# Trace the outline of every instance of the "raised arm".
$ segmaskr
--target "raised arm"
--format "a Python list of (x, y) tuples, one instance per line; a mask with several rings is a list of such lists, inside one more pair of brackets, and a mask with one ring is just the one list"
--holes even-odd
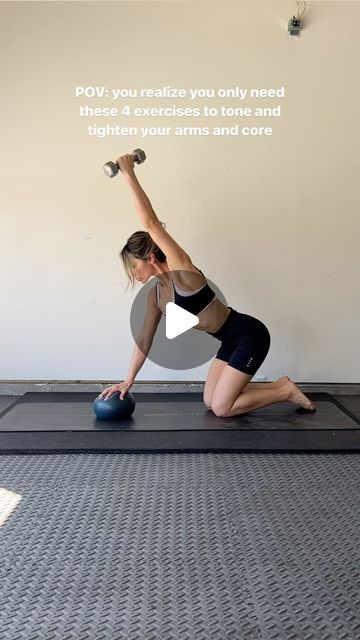
[(117, 159), (117, 163), (119, 166), (123, 177), (130, 187), (134, 200), (136, 209), (139, 215), (141, 221), (146, 230), (156, 222), (160, 222), (157, 217), (157, 216), (152, 207), (151, 202), (139, 183), (134, 171), (134, 160), (130, 154), (127, 154)]
[(153, 240), (160, 248), (166, 256), (167, 262), (171, 269), (185, 269), (192, 267), (192, 262), (190, 257), (186, 252), (163, 227), (154, 210), (148, 197), (140, 185), (134, 171), (134, 161), (130, 153), (117, 159), (122, 175), (129, 186), (133, 195), (137, 212), (143, 225)]

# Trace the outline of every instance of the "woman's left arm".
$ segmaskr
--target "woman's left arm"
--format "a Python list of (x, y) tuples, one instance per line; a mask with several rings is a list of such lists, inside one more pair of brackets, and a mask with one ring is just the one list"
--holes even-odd
[(117, 163), (119, 166), (122, 174), (130, 187), (134, 200), (136, 209), (139, 215), (141, 221), (145, 228), (146, 229), (150, 228), (154, 223), (159, 221), (148, 197), (142, 188), (138, 181), (133, 168), (134, 166), (134, 160), (130, 154), (127, 154), (117, 159)]
[(131, 155), (127, 155), (120, 157), (117, 161), (123, 175), (130, 187), (133, 195), (137, 211), (142, 222), (152, 239), (164, 253), (172, 270), (179, 269), (191, 269), (192, 263), (190, 256), (187, 253), (163, 227), (161, 223), (153, 209), (150, 201), (140, 185), (133, 170), (133, 166), (134, 162)]

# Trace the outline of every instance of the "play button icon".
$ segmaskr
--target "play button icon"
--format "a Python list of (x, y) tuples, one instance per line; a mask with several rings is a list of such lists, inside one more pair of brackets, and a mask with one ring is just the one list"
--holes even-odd
[(199, 318), (195, 315), (185, 310), (174, 303), (168, 302), (166, 305), (166, 336), (168, 339), (172, 339), (194, 327), (199, 323)]
[[(151, 278), (138, 292), (132, 303), (130, 317), (130, 327), (133, 338), (140, 350), (143, 348), (140, 338), (145, 327), (150, 332), (155, 330), (150, 350), (145, 352), (146, 357), (153, 363), (169, 370), (189, 370), (209, 362), (216, 354), (220, 346), (220, 342), (205, 331), (198, 328), (207, 323), (201, 311), (196, 315), (188, 311), (189, 305), (175, 303), (175, 289), (170, 286), (163, 290), (163, 296), (155, 288), (154, 295), (160, 309), (156, 312), (149, 302), (149, 295), (152, 289), (158, 286), (156, 278)], [(222, 293), (208, 277), (207, 282), (217, 297), (226, 307), (227, 303)], [(179, 271), (168, 272), (174, 283), (179, 281)], [(182, 271), (181, 278), (184, 282), (187, 278), (186, 271)], [(204, 305), (209, 304), (208, 300), (204, 300)], [(160, 310), (162, 313), (159, 320)]]

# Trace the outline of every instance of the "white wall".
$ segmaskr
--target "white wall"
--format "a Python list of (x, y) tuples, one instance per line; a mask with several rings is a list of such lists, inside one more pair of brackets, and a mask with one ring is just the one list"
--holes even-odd
[[(7, 380), (122, 380), (126, 375), (133, 344), (129, 322), (131, 303), (137, 292), (125, 292), (126, 280), (117, 254), (132, 232), (142, 228), (134, 208), (132, 198), (121, 177), (109, 181), (102, 172), (103, 163), (137, 147), (144, 148), (149, 159), (135, 171), (167, 229), (224, 294), (230, 306), (264, 320), (272, 335), (271, 350), (259, 373), (273, 379), (285, 372), (299, 382), (359, 382), (359, 177), (359, 2), (309, 2), (300, 39), (287, 38), (287, 21), (297, 10), (296, 2), (0, 2), (1, 139), (0, 180), (2, 318), (0, 379)], [(281, 118), (262, 118), (260, 124), (273, 127), (272, 137), (90, 137), (86, 125), (103, 120), (79, 117), (79, 105), (114, 106), (112, 100), (75, 100), (76, 85), (120, 87), (285, 87), (285, 99), (264, 101), (263, 107), (281, 105)], [(189, 371), (169, 371), (147, 360), (137, 380), (205, 380), (209, 364)], [(125, 123), (132, 127), (153, 124), (184, 125), (184, 119), (132, 119)], [(181, 100), (138, 101), (143, 106), (184, 106)], [(232, 106), (260, 106), (255, 100), (232, 103)], [(209, 121), (191, 119), (192, 126), (207, 126)], [(211, 125), (235, 124), (218, 118)], [(225, 102), (219, 98), (211, 103), (218, 107)], [(259, 125), (259, 119), (251, 118), (251, 125)], [(191, 107), (207, 103), (198, 99)]]

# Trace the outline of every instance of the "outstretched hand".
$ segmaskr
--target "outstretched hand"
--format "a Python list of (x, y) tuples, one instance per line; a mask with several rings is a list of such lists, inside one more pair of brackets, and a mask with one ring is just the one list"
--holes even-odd
[(126, 380), (120, 383), (112, 385), (103, 390), (97, 397), (106, 400), (112, 395), (117, 392), (121, 400), (123, 400), (132, 386), (133, 383)]

